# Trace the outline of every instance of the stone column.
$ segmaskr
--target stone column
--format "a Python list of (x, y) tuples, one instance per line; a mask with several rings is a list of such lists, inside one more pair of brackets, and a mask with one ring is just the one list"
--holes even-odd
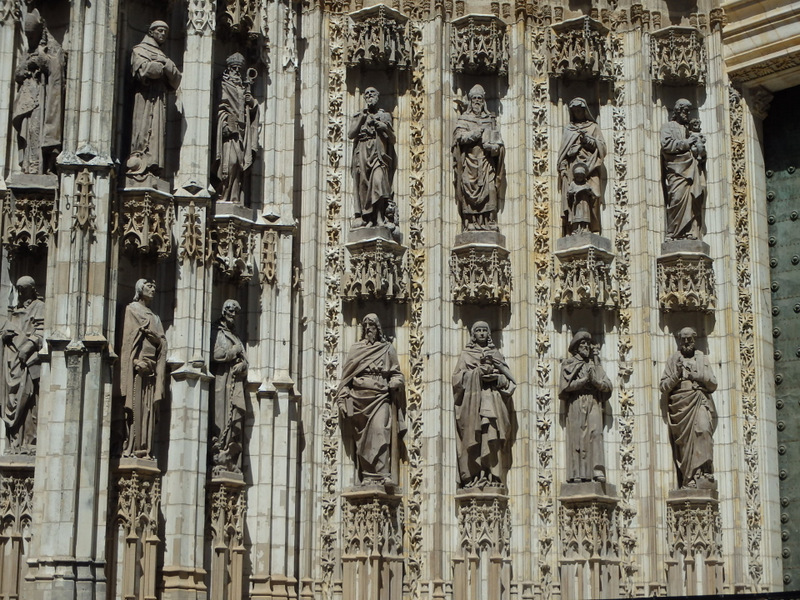
[[(0, 4), (0, 63), (3, 67), (0, 71), (0, 89), (9, 90), (14, 90), (14, 71), (15, 65), (14, 54), (16, 30), (20, 12), (18, 0), (3, 0)], [(7, 126), (7, 136), (10, 137), (13, 130), (10, 124), (11, 101), (14, 95), (6, 93), (0, 97), (0, 122)], [(0, 145), (0, 190), (4, 189), (4, 177), (9, 164), (9, 158), (7, 154), (8, 144), (4, 143)]]

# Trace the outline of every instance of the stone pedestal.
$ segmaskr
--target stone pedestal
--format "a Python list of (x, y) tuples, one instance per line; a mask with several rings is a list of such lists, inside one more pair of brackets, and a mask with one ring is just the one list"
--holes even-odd
[(555, 282), (553, 289), (553, 303), (556, 308), (597, 308), (614, 309), (618, 303), (618, 293), (612, 288), (611, 266), (614, 256), (611, 251), (611, 242), (606, 238), (593, 233), (579, 233), (558, 239), (556, 245), (554, 270)]
[(8, 455), (0, 457), (0, 518), (3, 524), (0, 540), (0, 598), (24, 598), (22, 576), (27, 558), (27, 551), (30, 541), (33, 517), (32, 512), (35, 456), (31, 455)]
[(158, 553), (161, 542), (158, 536), (161, 495), (161, 472), (154, 460), (135, 458), (122, 458), (114, 468), (113, 496), (112, 505), (114, 511), (108, 538), (107, 556), (110, 571), (108, 581), (110, 597), (129, 598), (156, 598)]
[(564, 483), (561, 488), (559, 521), (560, 525), (560, 547), (559, 566), (562, 597), (577, 600), (593, 598), (616, 598), (620, 596), (620, 551), (615, 513), (618, 502), (615, 487), (611, 484), (595, 482)]
[(403, 591), (403, 543), (404, 515), (401, 496), (398, 490), (387, 491), (381, 486), (366, 486), (342, 492), (343, 545), (342, 558), (343, 569), (342, 598), (354, 600), (401, 600)]
[(488, 304), (507, 305), (510, 301), (512, 286), (512, 273), (509, 252), (505, 247), (505, 237), (498, 232), (484, 231), (462, 232), (456, 236), (450, 259), (450, 274), (452, 297), (455, 304)]
[(57, 212), (55, 203), (58, 181), (56, 175), (29, 175), (15, 174), (7, 180), (8, 189), (3, 192), (2, 238), (2, 242), (11, 257), (20, 252), (26, 251), (35, 253), (46, 250), (57, 226)]
[(123, 251), (133, 257), (142, 256), (153, 257), (163, 260), (171, 255), (173, 246), (172, 237), (172, 229), (175, 218), (172, 195), (154, 188), (142, 187), (128, 187), (119, 192), (119, 224)]
[(713, 489), (672, 489), (667, 501), (667, 516), (669, 559), (667, 561), (667, 596), (685, 596), (719, 594), (723, 592), (724, 576), (722, 556), (721, 521), (719, 509), (718, 492)]
[(462, 600), (506, 600), (511, 597), (510, 516), (506, 489), (485, 487), (480, 491), (465, 489), (457, 491), (455, 498), (460, 539), (458, 555), (453, 561), (453, 597)]
[(219, 203), (215, 204), (210, 234), (212, 258), (220, 273), (226, 278), (238, 284), (247, 283), (256, 273), (258, 256), (260, 256), (261, 234), (266, 226), (255, 223), (253, 209), (230, 203)]
[(662, 243), (661, 254), (657, 259), (657, 282), (659, 306), (663, 312), (684, 311), (692, 311), (713, 312), (716, 306), (715, 279), (708, 245), (698, 240), (678, 240)]
[(349, 263), (343, 281), (342, 300), (366, 300), (375, 299), (405, 301), (408, 297), (408, 275), (404, 260), (407, 248), (401, 244), (399, 234), (386, 227), (364, 227), (352, 230), (349, 234), (346, 246), (349, 256)]
[(245, 552), (244, 541), (244, 530), (246, 505), (245, 483), (242, 474), (223, 471), (213, 476), (208, 486), (208, 520), (211, 532), (211, 555), (209, 597), (221, 600), (238, 600), (244, 597), (243, 561)]

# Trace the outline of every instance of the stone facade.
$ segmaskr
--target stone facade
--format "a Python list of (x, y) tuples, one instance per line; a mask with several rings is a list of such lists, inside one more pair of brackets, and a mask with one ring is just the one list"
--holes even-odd
[[(797, 587), (786, 567), (789, 509), (778, 458), (793, 450), (778, 444), (773, 337), (769, 248), (762, 129), (772, 95), (800, 83), (798, 29), (781, 1), (750, 2), (411, 0), (386, 4), (362, 0), (0, 1), (0, 83), (14, 94), (0, 102), (0, 156), (1, 306), (0, 506), (2, 510), (0, 598), (27, 600), (547, 600), (770, 592)], [(702, 474), (683, 473), (682, 405), (688, 396), (705, 411)], [(31, 147), (45, 127), (61, 136)], [(681, 355), (681, 333), (691, 330), (693, 347)], [(381, 335), (365, 335), (365, 315)]]

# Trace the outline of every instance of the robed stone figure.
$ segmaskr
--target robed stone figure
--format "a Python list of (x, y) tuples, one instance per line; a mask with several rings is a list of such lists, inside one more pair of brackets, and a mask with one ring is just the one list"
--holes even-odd
[(587, 102), (582, 98), (578, 97), (569, 102), (568, 106), (570, 118), (570, 122), (564, 129), (557, 162), (560, 184), (560, 189), (565, 226), (564, 231), (567, 235), (584, 231), (601, 234), (600, 214), (601, 192), (601, 168), (608, 150), (599, 126), (590, 112)]
[(706, 189), (706, 159), (705, 138), (699, 131), (699, 120), (692, 128), (689, 115), (693, 105), (688, 100), (680, 99), (676, 103), (672, 112), (671, 120), (664, 124), (661, 130), (660, 137), (666, 212), (666, 237), (667, 241), (684, 239), (697, 240), (701, 238), (703, 207)]
[(468, 94), (468, 101), (463, 113), (459, 116), (453, 136), (452, 150), (454, 165), (455, 196), (464, 231), (498, 231), (497, 216), (505, 186), (505, 171), (504, 167), (505, 147), (497, 125), (496, 116), (487, 109), (484, 87), (476, 84)]
[(349, 139), (353, 140), (353, 151), (351, 169), (354, 182), (355, 210), (356, 226), (381, 226), (387, 224), (387, 210), (391, 209), (394, 215), (392, 183), (395, 165), (395, 154), (394, 150), (395, 138), (391, 115), (377, 106), (380, 93), (373, 87), (369, 87), (364, 92), (366, 107), (352, 117), (348, 133)]
[(259, 107), (251, 92), (252, 81), (250, 77), (243, 78), (241, 70), (244, 64), (244, 57), (239, 53), (233, 53), (226, 61), (226, 68), (221, 79), (221, 96), (217, 114), (216, 162), (217, 166), (216, 173), (220, 183), (219, 201), (234, 202), (244, 205), (244, 173), (251, 167), (258, 152)]
[(163, 178), (165, 163), (166, 101), (167, 92), (177, 90), (182, 77), (175, 64), (162, 50), (169, 30), (168, 25), (162, 21), (154, 21), (144, 39), (132, 49), (131, 66), (134, 85), (134, 102), (132, 122), (131, 152), (126, 164), (126, 176), (136, 180), (145, 180), (148, 175)]
[(44, 310), (44, 302), (38, 298), (33, 278), (24, 275), (16, 282), (17, 304), (12, 310), (2, 327), (2, 355), (0, 359), (2, 366), (3, 380), (0, 390), (2, 406), (2, 417), (6, 427), (7, 447), (6, 452), (10, 454), (34, 454), (37, 436), (37, 407), (39, 395), (40, 369), (41, 371), (39, 352), (43, 346)]
[(337, 391), (337, 397), (344, 434), (353, 439), (358, 477), (361, 484), (398, 484), (399, 444), (406, 431), (405, 418), (405, 397), (404, 378), (400, 368), (396, 351), (390, 342), (384, 337), (379, 319), (375, 314), (367, 314), (362, 321), (362, 339), (351, 347), (342, 371), (342, 378)]
[(28, 47), (28, 52), (17, 67), (15, 77), (18, 86), (13, 105), (12, 124), (17, 133), (17, 140), (19, 151), (19, 164), (23, 173), (30, 174), (55, 173), (55, 162), (62, 145), (63, 122), (65, 57), (62, 47), (49, 31), (37, 8), (33, 10), (24, 17), (23, 25)]
[(499, 486), (504, 484), (510, 460), (510, 446), (514, 433), (514, 416), (512, 412), (511, 397), (516, 388), (516, 383), (504, 358), (492, 341), (489, 327), (486, 322), (478, 321), (471, 327), (471, 338), (462, 352), (453, 374), (453, 389), (457, 440), (457, 455), (460, 486), (464, 488), (482, 488), (487, 485)]
[(711, 394), (717, 387), (717, 381), (712, 371), (709, 358), (696, 348), (696, 331), (689, 326), (679, 332), (679, 350), (668, 359), (660, 384), (661, 392), (667, 396), (667, 414), (674, 459), (678, 473), (678, 483), (681, 488), (711, 487), (715, 484), (713, 472), (713, 435), (716, 427), (717, 413)]
[(224, 302), (220, 319), (215, 323), (212, 329), (213, 344), (212, 371), (215, 377), (213, 403), (213, 421), (211, 430), (212, 460), (215, 470), (225, 470), (237, 473), (241, 473), (244, 423), (246, 412), (245, 393), (248, 365), (244, 344), (235, 332), (235, 319), (242, 309), (237, 301), (230, 299)]
[(598, 348), (587, 331), (581, 330), (574, 335), (569, 347), (570, 356), (562, 361), (559, 385), (559, 397), (565, 404), (566, 413), (564, 419), (566, 431), (567, 463), (567, 482), (606, 481), (606, 468), (603, 437), (605, 404), (613, 387), (599, 361)]
[(123, 457), (152, 458), (152, 444), (158, 405), (165, 395), (167, 346), (165, 333), (159, 317), (149, 308), (156, 291), (155, 281), (140, 278), (136, 283), (134, 300), (126, 308), (124, 320), (122, 344), (120, 359), (120, 390), (125, 402), (127, 433), (123, 453)]

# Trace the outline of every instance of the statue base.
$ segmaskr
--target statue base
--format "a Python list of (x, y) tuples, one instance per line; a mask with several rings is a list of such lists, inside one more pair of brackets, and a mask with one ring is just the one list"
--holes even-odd
[(139, 186), (141, 187), (127, 187), (120, 191), (120, 224), (123, 251), (133, 257), (147, 256), (163, 260), (170, 257), (173, 249), (172, 226), (174, 221), (173, 198), (171, 194), (153, 187)]
[(580, 233), (560, 238), (556, 244), (556, 260), (554, 264), (555, 278), (555, 285), (553, 289), (553, 305), (557, 308), (592, 308), (615, 309), (618, 304), (618, 293), (613, 287), (611, 265), (615, 257), (611, 252), (611, 241), (595, 233)]
[(388, 493), (377, 486), (358, 486), (342, 493), (343, 546), (342, 551), (342, 598), (366, 598), (378, 600), (402, 600), (402, 578), (404, 561), (403, 540), (404, 535), (403, 526), (404, 516), (402, 496), (396, 493)]
[(497, 231), (466, 231), (456, 236), (455, 245), (451, 252), (450, 265), (450, 280), (453, 301), (457, 304), (486, 304), (507, 305), (510, 301), (510, 296), (513, 286), (511, 265), (509, 252), (505, 247), (505, 237)]
[(662, 255), (657, 258), (657, 290), (660, 309), (665, 312), (694, 311), (712, 313), (716, 306), (715, 279), (711, 259), (708, 254), (709, 245), (697, 240), (676, 240), (662, 244)]
[(480, 490), (470, 488), (457, 490), (455, 500), (459, 531), (460, 549), (453, 561), (453, 598), (469, 598), (479, 600), (506, 600), (510, 598), (511, 581), (510, 532), (510, 511), (508, 505), (509, 498), (504, 486), (487, 486)]
[(11, 256), (25, 252), (37, 254), (46, 250), (49, 246), (57, 226), (58, 213), (56, 199), (58, 188), (58, 178), (54, 175), (36, 175), (16, 174), (9, 177), (6, 183), (8, 189), (0, 193), (3, 200), (3, 219), (2, 241)]
[(343, 279), (343, 287), (342, 296), (344, 301), (365, 300), (390, 300), (405, 302), (408, 298), (408, 270), (405, 262), (406, 248), (393, 237), (393, 231), (386, 227), (361, 227), (350, 231), (346, 246), (349, 256), (349, 265)]
[(240, 286), (251, 280), (258, 270), (255, 250), (262, 247), (262, 234), (266, 229), (267, 225), (254, 222), (255, 214), (252, 209), (233, 203), (217, 203), (214, 207), (214, 214), (209, 223), (212, 256), (219, 273), (226, 279)]
[(147, 188), (152, 189), (169, 194), (171, 191), (171, 184), (167, 181), (150, 173), (139, 176), (135, 176), (125, 175), (125, 189), (142, 188)]
[(54, 191), (58, 190), (59, 184), (57, 175), (53, 174), (34, 174), (14, 173), (7, 178), (6, 183), (8, 188), (21, 191)]
[(616, 598), (620, 596), (620, 574), (619, 537), (616, 515), (618, 500), (615, 487), (609, 483), (592, 481), (564, 483), (561, 487), (560, 506), (561, 538), (559, 564), (562, 597), (579, 600), (594, 598)]
[(161, 476), (161, 471), (158, 466), (156, 460), (151, 458), (127, 457), (123, 457), (116, 460), (112, 460), (112, 470), (120, 474), (128, 474), (132, 472), (136, 472), (148, 476)]
[(242, 205), (238, 203), (230, 202), (224, 202), (216, 201), (213, 206), (213, 217), (233, 217), (250, 222), (255, 222), (256, 218), (254, 209)]
[(722, 529), (719, 508), (718, 492), (714, 489), (689, 488), (670, 491), (667, 501), (667, 516), (669, 557), (666, 561), (667, 571), (667, 594), (671, 596), (686, 596), (720, 594), (724, 588), (724, 576), (722, 556)]

